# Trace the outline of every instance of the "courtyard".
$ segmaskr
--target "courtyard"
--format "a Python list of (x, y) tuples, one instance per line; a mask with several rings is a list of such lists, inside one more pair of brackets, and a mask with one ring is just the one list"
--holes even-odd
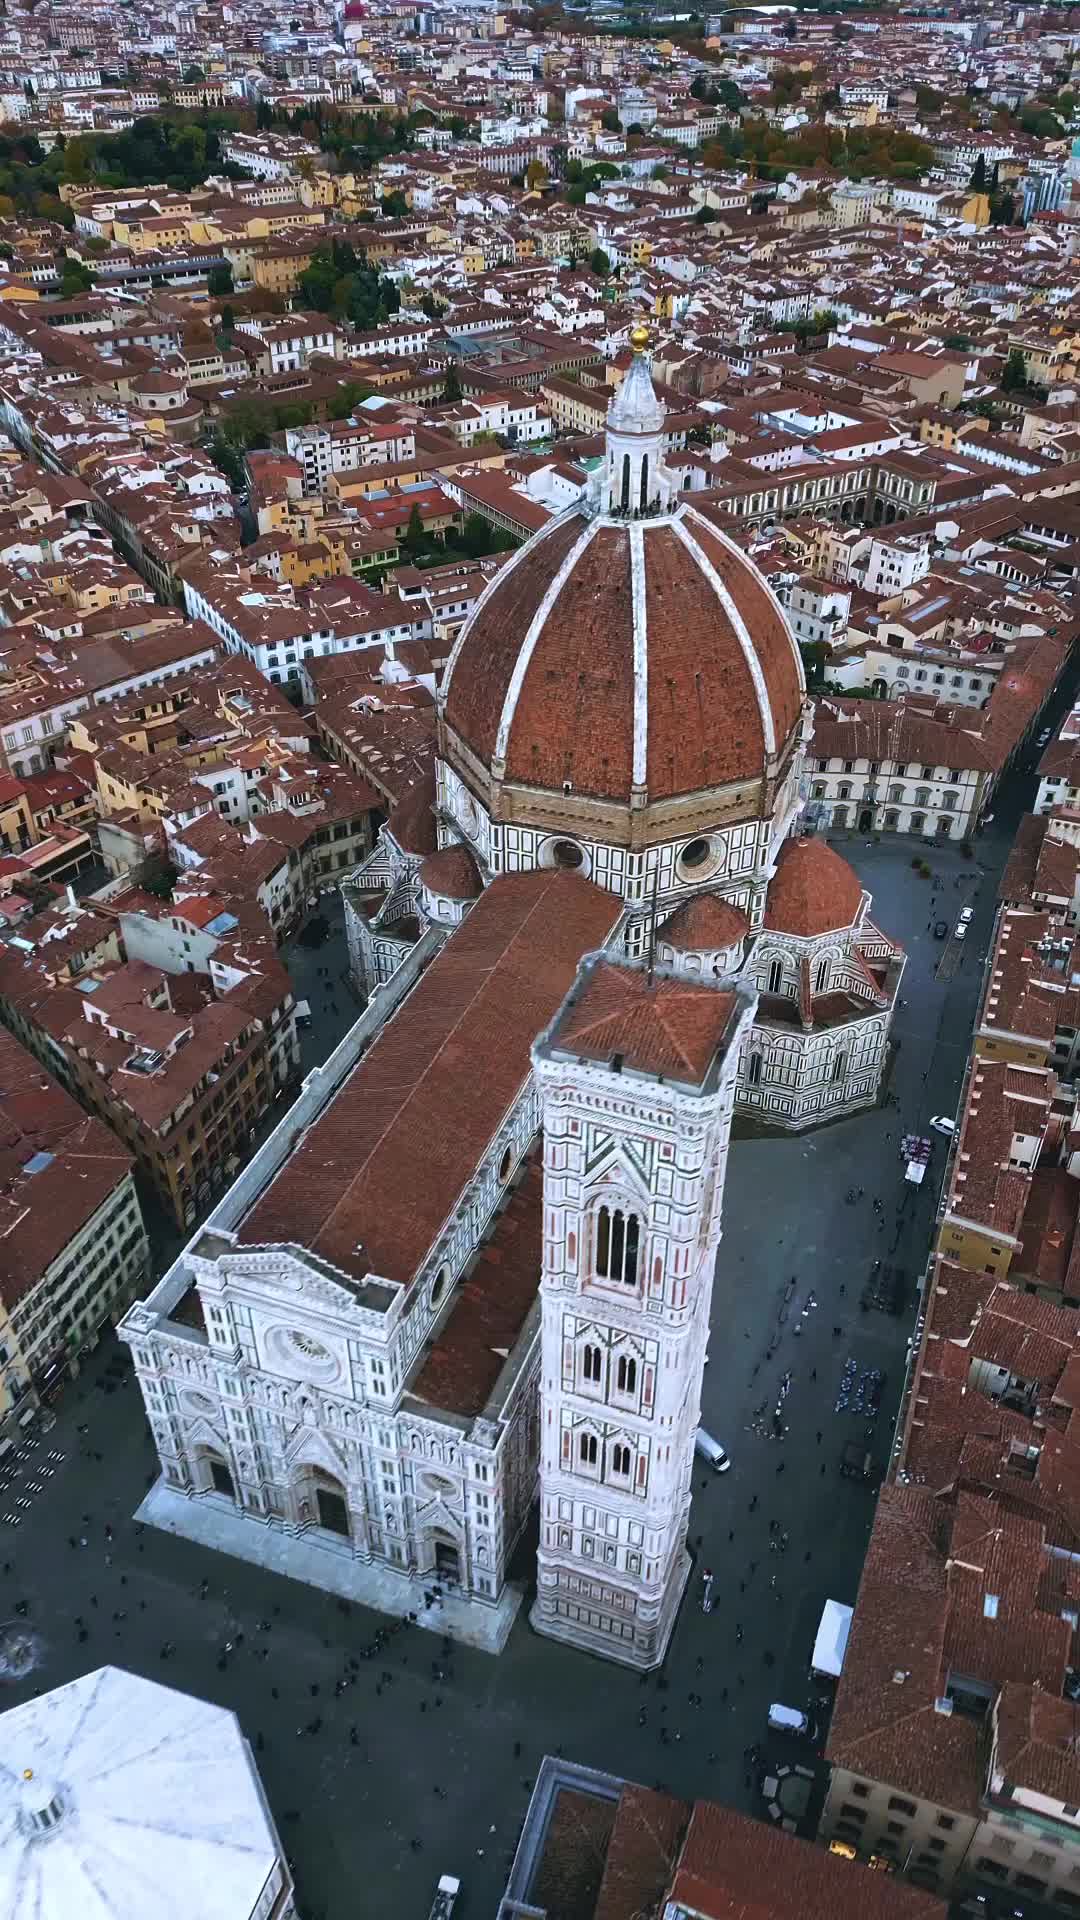
[[(995, 824), (973, 862), (953, 850), (931, 849), (943, 916), (974, 902), (971, 935), (948, 969), (928, 927), (932, 884), (912, 871), (910, 843), (841, 844), (874, 896), (873, 916), (909, 949), (887, 1105), (798, 1138), (744, 1134), (732, 1149), (701, 1418), (732, 1455), (726, 1476), (697, 1471), (690, 1534), (696, 1567), (663, 1673), (646, 1680), (534, 1636), (523, 1608), (501, 1658), (445, 1644), (434, 1633), (406, 1628), (370, 1653), (384, 1617), (131, 1521), (156, 1467), (125, 1350), (109, 1342), (59, 1404), (58, 1418), (0, 1493), (0, 1559), (0, 1622), (19, 1629), (24, 1665), (5, 1677), (6, 1706), (111, 1661), (235, 1710), (252, 1744), (296, 1877), (303, 1920), (352, 1920), (359, 1911), (425, 1916), (440, 1872), (462, 1877), (464, 1917), (493, 1915), (541, 1756), (555, 1752), (690, 1796), (706, 1793), (749, 1811), (761, 1807), (743, 1751), (756, 1742), (768, 1758), (812, 1759), (814, 1748), (767, 1735), (768, 1702), (809, 1703), (809, 1652), (825, 1598), (853, 1602), (873, 1509), (873, 1487), (838, 1475), (844, 1442), (863, 1438), (884, 1471), (946, 1150), (939, 1139), (924, 1187), (905, 1186), (898, 1138), (956, 1110), (999, 874), (1017, 817), (1002, 795)], [(331, 989), (316, 968), (336, 965), (324, 949), (305, 954), (296, 993), (348, 1017), (344, 982)], [(906, 1306), (896, 1315), (859, 1305), (874, 1260), (900, 1272)], [(713, 1612), (700, 1612), (700, 1570), (715, 1573)], [(872, 1415), (873, 1368), (885, 1379)], [(520, 1554), (522, 1577), (529, 1575), (530, 1540)], [(854, 1383), (838, 1412), (845, 1369)], [(771, 1416), (789, 1374), (778, 1422)]]

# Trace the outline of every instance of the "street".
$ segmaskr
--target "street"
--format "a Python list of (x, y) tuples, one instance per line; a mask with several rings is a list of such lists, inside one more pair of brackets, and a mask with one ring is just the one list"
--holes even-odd
[[(354, 1920), (359, 1903), (376, 1911), (425, 1916), (440, 1872), (461, 1875), (465, 1917), (493, 1914), (540, 1757), (555, 1752), (690, 1796), (708, 1794), (747, 1810), (760, 1807), (743, 1749), (804, 1758), (803, 1743), (766, 1734), (769, 1700), (807, 1704), (809, 1654), (824, 1598), (853, 1601), (873, 1508), (873, 1489), (838, 1475), (841, 1447), (872, 1424), (874, 1458), (884, 1470), (947, 1143), (936, 1136), (932, 1167), (921, 1190), (904, 1186), (899, 1133), (925, 1130), (931, 1113), (955, 1113), (994, 903), (992, 895), (1016, 817), (998, 804), (998, 825), (973, 862), (950, 850), (931, 851), (951, 915), (982, 879), (970, 936), (951, 978), (934, 974), (942, 949), (929, 931), (931, 884), (913, 871), (910, 844), (841, 844), (874, 894), (873, 917), (909, 947), (890, 1088), (897, 1102), (796, 1138), (745, 1133), (732, 1147), (702, 1418), (731, 1453), (729, 1474), (697, 1473), (690, 1537), (697, 1564), (663, 1673), (646, 1680), (533, 1635), (524, 1609), (498, 1660), (407, 1628), (372, 1650), (388, 1619), (132, 1522), (131, 1515), (154, 1475), (155, 1459), (124, 1350), (108, 1342), (60, 1403), (58, 1420), (2, 1490), (0, 1532), (0, 1673), (6, 1622), (23, 1652), (6, 1663), (7, 1705), (111, 1661), (235, 1709), (251, 1741), (296, 1874), (303, 1920)], [(297, 994), (319, 1008), (313, 1043), (323, 1050), (351, 1012), (330, 943), (296, 963)], [(907, 1305), (900, 1316), (860, 1308), (859, 1296), (875, 1259), (903, 1269)], [(850, 1403), (867, 1399), (871, 1367), (888, 1376), (876, 1420)], [(715, 1572), (714, 1610), (701, 1614), (699, 1570)], [(848, 1408), (835, 1412), (847, 1360), (855, 1366)], [(777, 1437), (771, 1419), (783, 1375), (791, 1369)], [(528, 1578), (534, 1542), (523, 1543), (519, 1572)]]

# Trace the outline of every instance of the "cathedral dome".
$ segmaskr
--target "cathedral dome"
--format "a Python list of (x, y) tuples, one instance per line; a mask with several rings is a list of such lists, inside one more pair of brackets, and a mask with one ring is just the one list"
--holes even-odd
[(788, 839), (781, 850), (768, 891), (764, 925), (767, 929), (806, 938), (851, 927), (857, 919), (863, 898), (862, 885), (850, 865), (821, 839)]
[[(663, 412), (640, 352), (610, 406), (606, 457), (583, 500), (535, 535), (493, 580), (466, 621), (448, 665), (441, 693), (440, 750), (462, 779), (497, 812), (500, 789), (642, 808), (773, 776), (800, 733), (805, 684), (799, 656), (784, 611), (750, 559), (675, 484), (663, 463)], [(516, 798), (505, 817), (528, 818), (529, 800)]]

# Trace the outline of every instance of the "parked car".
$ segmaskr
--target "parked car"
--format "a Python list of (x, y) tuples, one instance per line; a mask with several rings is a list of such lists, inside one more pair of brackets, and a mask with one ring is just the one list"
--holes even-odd
[(800, 1736), (811, 1739), (816, 1738), (816, 1728), (815, 1723), (808, 1714), (798, 1709), (779, 1703), (773, 1703), (769, 1706), (767, 1719), (770, 1730), (794, 1736)]
[(1041, 731), (1037, 739), (1037, 744), (1039, 748), (1043, 748), (1050, 742), (1052, 735), (1052, 728), (1048, 727)]
[(962, 909), (959, 917), (961, 924), (965, 926), (969, 924), (973, 917), (974, 908), (970, 905), (967, 905)]
[(959, 920), (954, 930), (954, 937), (957, 941), (961, 941), (966, 937), (967, 923), (962, 920)]
[(931, 1128), (946, 1137), (951, 1138), (955, 1131), (955, 1120), (946, 1116), (936, 1116), (931, 1118), (929, 1123)]
[(934, 923), (933, 932), (934, 939), (941, 941), (947, 937), (948, 929), (947, 921), (939, 919)]
[(717, 1473), (726, 1473), (730, 1468), (731, 1462), (723, 1446), (703, 1428), (698, 1428), (695, 1441), (695, 1451)]

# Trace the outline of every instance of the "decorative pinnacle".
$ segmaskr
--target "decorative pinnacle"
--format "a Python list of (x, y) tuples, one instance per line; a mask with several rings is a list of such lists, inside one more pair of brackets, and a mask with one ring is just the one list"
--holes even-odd
[(632, 329), (630, 333), (630, 345), (635, 353), (643, 353), (649, 345), (649, 329), (645, 323), (639, 321)]

